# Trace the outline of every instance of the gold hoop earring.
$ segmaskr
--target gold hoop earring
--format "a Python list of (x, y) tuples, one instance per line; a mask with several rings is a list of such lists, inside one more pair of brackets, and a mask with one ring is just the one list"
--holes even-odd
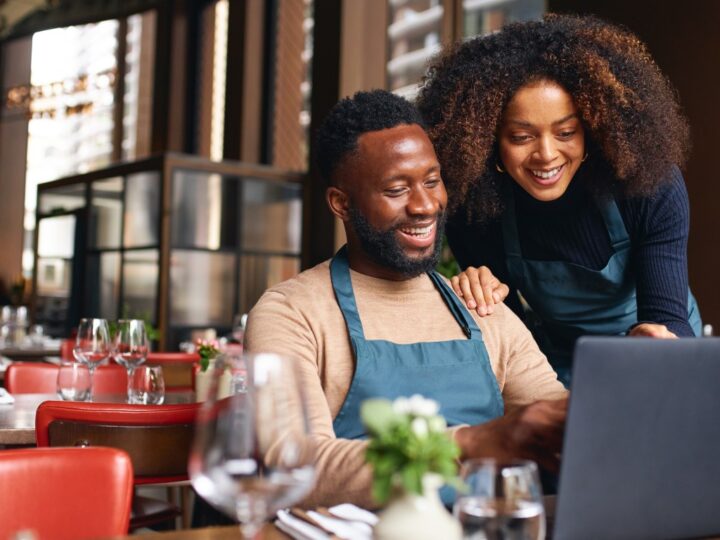
[(506, 172), (496, 161), (495, 167), (496, 169), (499, 173), (503, 174)]
[(582, 162), (580, 163), (585, 162), (589, 155), (589, 152), (586, 152), (584, 156), (581, 161)]

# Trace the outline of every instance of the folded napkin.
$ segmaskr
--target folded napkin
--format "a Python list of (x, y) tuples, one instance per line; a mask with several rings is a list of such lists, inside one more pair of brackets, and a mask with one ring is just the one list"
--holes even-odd
[(377, 522), (378, 518), (372, 513), (351, 504), (342, 504), (329, 508), (326, 512), (312, 511), (303, 512), (292, 510), (282, 510), (278, 512), (276, 526), (281, 530), (296, 540), (328, 540), (332, 538), (339, 538), (345, 540), (370, 540), (372, 536), (372, 528)]
[(14, 402), (14, 397), (10, 394), (4, 388), (0, 388), (0, 404), (13, 404)]
[(4, 356), (0, 355), (0, 373), (4, 372), (7, 368), (8, 366), (12, 364), (12, 360)]

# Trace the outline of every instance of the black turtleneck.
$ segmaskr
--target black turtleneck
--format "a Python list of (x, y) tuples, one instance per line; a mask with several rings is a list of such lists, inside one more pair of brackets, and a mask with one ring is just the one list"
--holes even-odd
[[(631, 254), (636, 280), (639, 322), (654, 322), (664, 324), (678, 336), (692, 336), (693, 332), (687, 321), (688, 278), (687, 273), (687, 241), (689, 229), (689, 207), (687, 193), (680, 170), (674, 168), (667, 182), (652, 196), (633, 198), (616, 197), (616, 201), (631, 240)], [(536, 201), (511, 179), (514, 192), (519, 237), (522, 254), (525, 259), (571, 262), (595, 270), (605, 267), (613, 251), (596, 200), (584, 185), (582, 175), (577, 175), (561, 198), (550, 202)], [(465, 223), (465, 210), (461, 208), (448, 222), (447, 233), (450, 246), (461, 267), (487, 265), (501, 281), (515, 289), (506, 267), (500, 218), (483, 225)], [(521, 309), (513, 289), (506, 302), (521, 316)]]

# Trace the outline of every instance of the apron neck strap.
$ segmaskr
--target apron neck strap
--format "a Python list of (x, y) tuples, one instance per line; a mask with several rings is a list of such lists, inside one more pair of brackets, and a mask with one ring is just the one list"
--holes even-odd
[(438, 273), (433, 271), (427, 274), (430, 278), (454, 317), (468, 338), (482, 341), (482, 333), (466, 308), (462, 304), (458, 298)]
[(628, 246), (630, 242), (628, 233), (614, 197), (609, 197), (599, 203), (599, 208), (608, 233), (609, 238), (615, 252)]
[[(343, 246), (333, 258), (330, 264), (331, 280), (336, 298), (346, 323), (350, 336), (354, 338), (365, 339), (362, 324), (360, 319), (350, 276), (350, 270), (347, 252), (347, 246)], [(468, 338), (482, 340), (481, 331), (465, 307), (444, 281), (440, 275), (435, 272), (429, 272), (428, 275), (456, 320)]]
[(349, 267), (349, 262), (347, 254), (347, 247), (345, 244), (336, 254), (333, 258), (330, 264), (331, 279), (336, 299), (344, 317), (350, 336), (357, 338), (364, 339), (364, 333), (358, 312), (350, 276)]

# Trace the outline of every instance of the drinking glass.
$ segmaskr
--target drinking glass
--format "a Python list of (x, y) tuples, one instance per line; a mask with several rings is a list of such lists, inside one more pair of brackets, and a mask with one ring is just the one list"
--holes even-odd
[[(251, 355), (229, 354), (219, 356), (213, 367), (209, 396), (199, 412), (189, 468), (192, 484), (198, 494), (218, 509), (240, 522), (244, 538), (255, 538), (267, 519), (280, 509), (291, 505), (303, 498), (311, 489), (315, 478), (314, 455), (310, 439), (306, 401), (295, 361), (271, 353)], [(245, 372), (244, 385), (234, 385), (235, 392), (225, 398), (221, 383), (228, 371), (231, 379)]]
[(133, 370), (132, 376), (129, 378), (128, 395), (128, 402), (134, 404), (163, 404), (165, 395), (165, 385), (161, 366), (140, 366)]
[(128, 377), (128, 385), (127, 389), (128, 397), (128, 403), (132, 403), (131, 390), (131, 384), (136, 367), (144, 363), (146, 360), (148, 352), (148, 340), (143, 320), (131, 319), (126, 320), (119, 320), (114, 340), (114, 347), (113, 354), (116, 362), (122, 365), (126, 368)]
[(91, 393), (91, 375), (87, 365), (76, 362), (64, 362), (59, 366), (57, 378), (57, 393), (63, 400), (74, 401), (89, 401)]
[(480, 459), (467, 461), (461, 468), (461, 476), (468, 488), (467, 493), (460, 494), (454, 505), (454, 513), (463, 525), (463, 538), (467, 540), (543, 540), (545, 536), (545, 517), (537, 465), (530, 461), (516, 461), (505, 463), (490, 459)]
[(73, 349), (73, 355), (78, 361), (87, 365), (90, 372), (91, 386), (95, 367), (110, 357), (112, 350), (112, 344), (110, 338), (107, 321), (99, 318), (83, 318), (79, 323), (75, 346)]

